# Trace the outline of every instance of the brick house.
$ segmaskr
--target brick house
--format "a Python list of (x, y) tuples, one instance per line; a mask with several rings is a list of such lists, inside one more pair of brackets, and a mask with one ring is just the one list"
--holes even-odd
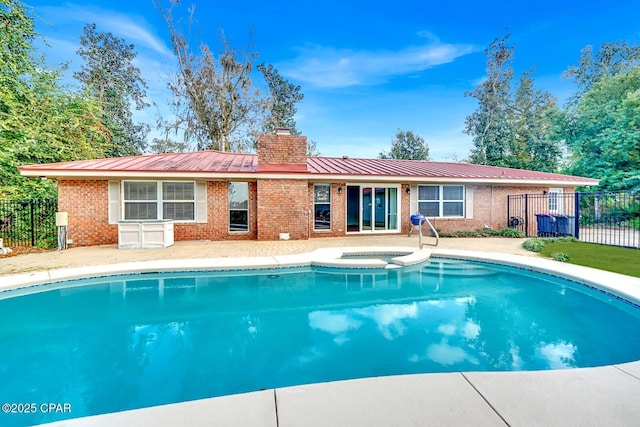
[(278, 240), (281, 233), (288, 233), (291, 239), (305, 239), (332, 236), (408, 233), (410, 226), (409, 215), (419, 212), (430, 218), (437, 228), (444, 231), (471, 230), (484, 227), (501, 228), (507, 226), (507, 195), (533, 193), (573, 191), (574, 187), (597, 185), (597, 180), (573, 176), (461, 163), (334, 157), (307, 156), (306, 137), (292, 135), (285, 130), (278, 130), (275, 134), (259, 136), (258, 155), (208, 151), (138, 156), (25, 166), (19, 168), (22, 175), (45, 177), (58, 180), (59, 211), (68, 213), (68, 235), (75, 247), (118, 243), (118, 225), (120, 221), (173, 220), (175, 240)]

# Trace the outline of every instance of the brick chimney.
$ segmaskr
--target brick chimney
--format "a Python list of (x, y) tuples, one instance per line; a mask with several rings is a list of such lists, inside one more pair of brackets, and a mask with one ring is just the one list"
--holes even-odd
[(291, 173), (307, 171), (306, 160), (307, 162), (307, 138), (304, 136), (292, 135), (290, 128), (276, 128), (274, 134), (264, 134), (258, 136), (258, 172), (286, 172)]
[[(308, 239), (311, 220), (309, 198), (310, 193), (308, 179), (304, 174), (307, 170), (307, 148), (306, 137), (302, 136), (292, 135), (290, 129), (277, 128), (275, 134), (263, 135), (258, 136), (258, 173), (256, 181), (257, 193), (257, 240), (278, 240), (280, 236), (285, 235), (293, 240)], [(286, 175), (278, 178), (260, 176), (260, 172)]]

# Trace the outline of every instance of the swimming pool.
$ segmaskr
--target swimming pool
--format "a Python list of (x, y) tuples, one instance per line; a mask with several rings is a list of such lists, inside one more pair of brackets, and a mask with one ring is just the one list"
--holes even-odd
[(640, 359), (640, 308), (602, 292), (558, 278), (490, 264), (433, 258), (429, 263), (397, 269), (347, 270), (324, 268), (292, 268), (252, 272), (149, 273), (65, 282), (59, 289), (0, 300), (0, 375), (0, 402), (69, 403), (73, 414), (40, 413), (18, 418), (21, 423), (33, 423), (290, 385), (352, 378), (424, 372), (552, 369), (613, 364)]

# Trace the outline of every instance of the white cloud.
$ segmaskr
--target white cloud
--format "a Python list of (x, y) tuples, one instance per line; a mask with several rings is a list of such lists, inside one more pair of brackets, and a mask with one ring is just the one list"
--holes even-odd
[[(56, 23), (44, 30), (56, 32), (62, 31), (66, 34), (71, 34), (68, 30), (69, 25), (78, 25), (77, 38), (81, 33), (81, 28), (87, 23), (95, 23), (99, 32), (110, 32), (119, 37), (124, 38), (128, 43), (133, 43), (138, 51), (143, 49), (150, 50), (165, 57), (173, 57), (172, 50), (165, 44), (164, 40), (148, 29), (152, 27), (142, 16), (134, 16), (93, 6), (78, 5), (69, 3), (59, 6), (40, 7), (37, 12), (45, 22)], [(78, 39), (74, 40), (79, 43)]]
[(451, 336), (457, 333), (467, 339), (471, 340), (477, 338), (481, 330), (480, 326), (475, 323), (470, 321), (467, 321), (462, 323), (460, 326), (454, 323), (442, 324), (438, 326), (438, 331), (444, 335), (448, 335)]
[(414, 354), (410, 355), (408, 359), (411, 362), (419, 362), (423, 360), (430, 360), (443, 366), (449, 366), (467, 361), (475, 365), (480, 364), (477, 358), (467, 353), (462, 347), (452, 346), (444, 339), (438, 344), (433, 344), (429, 345), (424, 355)]
[(111, 32), (133, 43), (137, 46), (143, 46), (165, 57), (173, 58), (173, 52), (165, 45), (164, 41), (136, 23), (127, 16), (118, 14), (110, 15), (101, 18), (96, 16), (96, 21), (99, 29), (104, 28), (107, 30), (101, 30)]
[(353, 310), (360, 316), (374, 320), (377, 325), (378, 329), (384, 338), (388, 340), (393, 340), (398, 337), (403, 336), (407, 328), (403, 320), (415, 318), (418, 316), (419, 308), (416, 302), (409, 304), (385, 304), (367, 307), (367, 308)]
[(357, 329), (361, 326), (362, 322), (345, 314), (338, 314), (325, 311), (315, 311), (308, 314), (309, 324), (312, 329), (322, 330), (331, 334), (341, 334), (353, 329)]
[(425, 70), (438, 65), (449, 63), (460, 57), (477, 51), (479, 47), (469, 44), (454, 44), (442, 43), (433, 34), (421, 31), (420, 36), (428, 39), (426, 44), (408, 46), (395, 50), (363, 50), (341, 49), (316, 45), (298, 48), (298, 55), (296, 59), (277, 65), (286, 77), (318, 87), (327, 88), (345, 87), (369, 84), (379, 84), (394, 76), (405, 75)]
[(471, 321), (467, 321), (462, 328), (462, 335), (466, 338), (472, 340), (472, 339), (476, 339), (480, 333), (481, 329), (480, 325), (477, 324)]
[(547, 360), (550, 368), (553, 369), (561, 369), (573, 367), (575, 366), (575, 362), (574, 355), (577, 350), (577, 347), (571, 343), (562, 342), (558, 343), (549, 343), (551, 344), (541, 343), (541, 344), (538, 350), (538, 356)]
[(438, 326), (438, 331), (443, 334), (446, 335), (454, 335), (456, 332), (456, 325), (451, 323), (447, 324), (443, 324)]
[(441, 342), (443, 343), (430, 345), (427, 350), (426, 357), (443, 366), (448, 366), (465, 361), (469, 358), (465, 351), (459, 347), (454, 347), (445, 342)]

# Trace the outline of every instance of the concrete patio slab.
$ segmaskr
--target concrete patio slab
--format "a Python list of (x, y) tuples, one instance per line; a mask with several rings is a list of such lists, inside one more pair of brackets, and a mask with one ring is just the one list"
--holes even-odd
[(380, 426), (464, 426), (506, 426), (502, 420), (460, 374), (430, 374), (371, 378), (336, 382), (329, 384), (315, 384), (276, 389), (279, 427), (304, 427), (347, 426), (351, 427)]
[(168, 427), (181, 426), (199, 427), (219, 426), (276, 427), (277, 423), (273, 390), (266, 390), (257, 392), (180, 403), (82, 418), (67, 420), (46, 424), (51, 427), (85, 427), (140, 426)]
[(631, 362), (629, 363), (615, 365), (617, 368), (622, 370), (639, 379), (640, 379), (640, 362)]
[(463, 374), (478, 391), (504, 419), (510, 426), (631, 426), (640, 425), (640, 405), (637, 400), (640, 393), (640, 380), (612, 366), (606, 367), (548, 371), (497, 372), (467, 373)]

